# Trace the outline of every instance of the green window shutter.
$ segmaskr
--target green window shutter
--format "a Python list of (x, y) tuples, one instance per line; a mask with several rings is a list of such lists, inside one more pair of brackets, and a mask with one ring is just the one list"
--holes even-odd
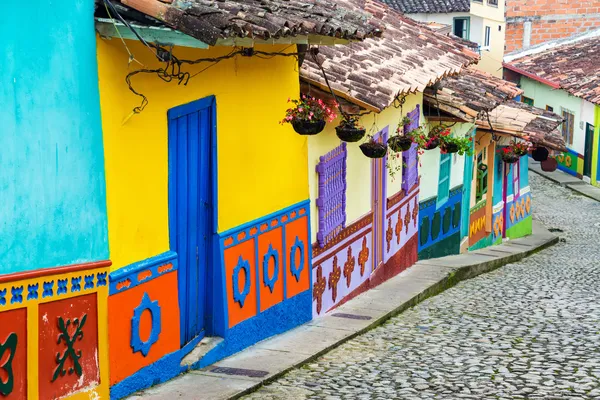
[(437, 202), (439, 206), (444, 203), (448, 200), (450, 187), (450, 180), (451, 158), (451, 154), (441, 154), (440, 165), (440, 169), (438, 185), (438, 198)]

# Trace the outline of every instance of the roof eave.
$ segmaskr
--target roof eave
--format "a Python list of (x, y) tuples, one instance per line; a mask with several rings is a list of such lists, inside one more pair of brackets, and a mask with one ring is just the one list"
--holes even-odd
[(503, 67), (539, 82), (551, 87), (555, 89), (560, 89), (560, 84), (538, 76), (538, 75), (529, 72), (521, 68), (515, 66), (509, 63), (503, 63)]

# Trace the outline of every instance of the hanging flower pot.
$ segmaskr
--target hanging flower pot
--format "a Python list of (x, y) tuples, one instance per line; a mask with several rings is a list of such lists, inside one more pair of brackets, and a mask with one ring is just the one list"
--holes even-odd
[(427, 142), (424, 147), (425, 150), (431, 150), (436, 148), (439, 146), (440, 142), (439, 138), (435, 137), (437, 138), (430, 138)]
[(336, 118), (336, 114), (320, 99), (317, 99), (310, 96), (302, 95), (300, 99), (287, 100), (295, 106), (286, 110), (286, 117), (280, 122), (281, 124), (290, 123), (298, 134), (303, 135), (315, 135), (321, 132), (324, 128), (327, 121), (330, 122)]
[(458, 144), (454, 143), (445, 143), (440, 146), (440, 149), (449, 154), (458, 152), (459, 148)]
[(545, 161), (547, 160), (549, 155), (549, 151), (544, 147), (537, 147), (536, 149), (532, 151), (532, 156), (535, 161)]
[(544, 171), (548, 172), (552, 172), (556, 170), (558, 166), (558, 161), (554, 158), (549, 158), (546, 160), (541, 162), (541, 169)]
[(356, 142), (362, 139), (366, 133), (365, 129), (361, 127), (356, 125), (355, 121), (350, 121), (344, 120), (340, 125), (336, 127), (336, 133), (339, 139), (345, 142)]
[(503, 162), (510, 164), (516, 163), (519, 159), (520, 157), (514, 153), (510, 152), (503, 152), (501, 157)]
[(371, 158), (384, 158), (387, 153), (387, 145), (373, 141), (369, 141), (364, 143), (359, 146), (362, 152), (366, 157)]
[(510, 147), (513, 153), (520, 157), (523, 156), (527, 155), (529, 150), (529, 144), (528, 142), (512, 140), (510, 143), (509, 147)]
[(412, 139), (408, 136), (393, 136), (387, 140), (387, 144), (392, 151), (397, 152), (401, 152), (406, 151), (410, 149), (413, 143)]
[(319, 120), (315, 121), (294, 119), (292, 122), (292, 125), (294, 129), (298, 134), (303, 135), (315, 135), (323, 131), (326, 124), (326, 120)]

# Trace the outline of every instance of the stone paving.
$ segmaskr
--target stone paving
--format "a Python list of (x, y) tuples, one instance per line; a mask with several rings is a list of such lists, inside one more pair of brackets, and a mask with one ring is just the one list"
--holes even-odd
[(508, 265), (496, 271), (462, 283), (422, 303), (361, 336), (344, 344), (302, 368), (294, 371), (250, 394), (245, 399), (541, 399), (600, 399), (600, 203), (577, 194), (534, 174), (530, 174), (535, 218), (549, 228), (560, 229), (561, 243), (517, 263)]

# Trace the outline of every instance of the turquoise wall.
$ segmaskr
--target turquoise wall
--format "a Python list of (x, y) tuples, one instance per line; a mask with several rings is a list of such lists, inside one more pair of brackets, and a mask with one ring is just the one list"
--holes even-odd
[(1, 25), (0, 62), (0, 197), (0, 274), (106, 259), (109, 255), (108, 248), (104, 166), (99, 101), (93, 13), (95, 2), (88, 0), (72, 0), (55, 2), (14, 3), (4, 8)]

